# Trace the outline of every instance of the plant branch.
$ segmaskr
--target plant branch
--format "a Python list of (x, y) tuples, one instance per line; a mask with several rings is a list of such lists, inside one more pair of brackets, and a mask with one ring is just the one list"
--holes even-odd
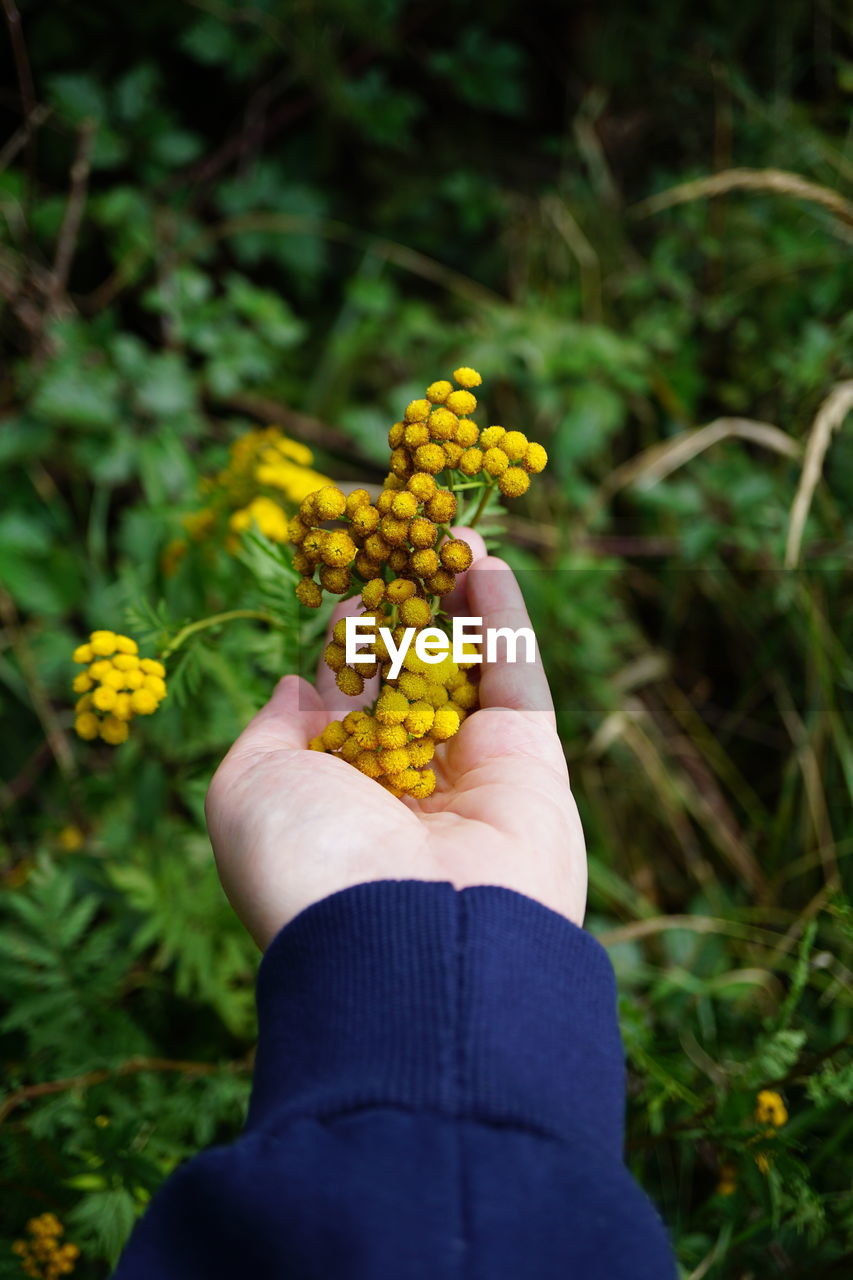
[(102, 1068), (70, 1077), (25, 1086), (9, 1094), (0, 1104), (0, 1125), (18, 1106), (35, 1099), (74, 1089), (88, 1089), (115, 1077), (128, 1076), (146, 1072), (176, 1072), (189, 1077), (214, 1074), (221, 1071), (229, 1070), (239, 1072), (251, 1070), (251, 1059), (247, 1058), (220, 1064), (146, 1057), (134, 1057), (114, 1068)]
[(24, 124), (28, 188), (31, 192), (35, 174), (35, 158), (34, 147), (36, 108), (36, 99), (33, 79), (19, 12), (14, 0), (3, 0), (3, 7), (8, 27), (19, 88), (23, 120)]
[(87, 194), (96, 125), (94, 120), (85, 120), (80, 127), (76, 154), (70, 170), (70, 187), (62, 224), (58, 235), (48, 302), (48, 314), (54, 312), (67, 288), (68, 278), (76, 247)]
[(284, 629), (284, 624), (270, 614), (255, 610), (232, 610), (204, 618), (188, 624), (182, 628), (160, 654), (161, 659), (165, 659), (172, 655), (190, 636), (201, 630), (239, 619), (253, 619), (263, 621), (272, 626), (279, 629)]

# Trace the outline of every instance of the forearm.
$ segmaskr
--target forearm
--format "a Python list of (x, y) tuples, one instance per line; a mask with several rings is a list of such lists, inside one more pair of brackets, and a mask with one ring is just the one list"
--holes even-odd
[(259, 979), (260, 1041), (247, 1132), (233, 1147), (205, 1155), (178, 1174), (132, 1242), (118, 1271), (119, 1280), (145, 1275), (194, 1277), (230, 1274), (229, 1251), (252, 1239), (257, 1274), (352, 1277), (518, 1276), (671, 1277), (675, 1272), (660, 1221), (622, 1165), (623, 1063), (616, 1019), (612, 969), (602, 948), (588, 935), (537, 902), (506, 889), (482, 886), (457, 892), (448, 882), (379, 881), (336, 893), (305, 911), (277, 936), (264, 958)]

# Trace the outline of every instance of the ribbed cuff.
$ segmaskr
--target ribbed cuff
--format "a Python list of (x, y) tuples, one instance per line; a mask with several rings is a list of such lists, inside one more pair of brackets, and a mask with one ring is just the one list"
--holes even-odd
[(296, 1115), (318, 1115), (371, 1105), (434, 1110), (450, 1116), (526, 1126), (622, 1153), (625, 1068), (617, 1022), (614, 974), (605, 950), (591, 936), (539, 902), (504, 887), (478, 886), (456, 891), (450, 882), (382, 880), (349, 887), (305, 909), (276, 936), (263, 958), (258, 979), (259, 1042), (247, 1128), (270, 1129)]

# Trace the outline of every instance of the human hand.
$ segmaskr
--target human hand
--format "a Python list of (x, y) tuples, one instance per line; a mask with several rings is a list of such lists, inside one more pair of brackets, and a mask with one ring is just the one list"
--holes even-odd
[[(450, 881), (457, 890), (474, 885), (500, 885), (532, 898), (580, 925), (585, 911), (587, 876), (583, 833), (570, 786), (547, 680), (537, 654), (536, 664), (482, 664), (479, 708), (435, 754), (436, 792), (426, 800), (399, 799), (341, 759), (307, 749), (310, 738), (358, 704), (338, 690), (333, 675), (321, 660), (316, 687), (295, 676), (286, 676), (226, 754), (212, 780), (204, 806), (220, 877), (233, 907), (262, 949), (299, 912), (333, 893), (364, 882), (385, 879)], [(480, 535), (462, 527), (452, 533), (467, 540), (476, 558), (448, 600), (451, 613), (483, 618), (483, 627), (530, 627), (520, 588), (505, 562), (487, 555)], [(335, 618), (357, 611), (358, 600), (336, 610)]]

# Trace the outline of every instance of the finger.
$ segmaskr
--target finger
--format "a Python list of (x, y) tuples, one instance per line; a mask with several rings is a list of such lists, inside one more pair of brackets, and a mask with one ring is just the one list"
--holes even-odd
[(256, 714), (238, 739), (241, 748), (262, 736), (271, 746), (298, 749), (307, 747), (309, 740), (321, 732), (328, 720), (322, 700), (314, 687), (307, 681), (295, 675), (287, 675), (278, 682), (269, 701)]
[(538, 642), (534, 640), (534, 661), (526, 662), (527, 650), (524, 637), (518, 639), (515, 663), (507, 660), (508, 649), (503, 637), (497, 640), (495, 661), (485, 662), (485, 637), (489, 629), (509, 628), (512, 632), (524, 628), (533, 631), (520, 588), (509, 566), (502, 560), (489, 556), (475, 563), (468, 572), (466, 587), (471, 616), (482, 617), (482, 629), (484, 637), (484, 661), (481, 668), (480, 703), (483, 707), (500, 707), (521, 710), (547, 711), (553, 718), (553, 703), (539, 652)]
[[(451, 616), (466, 615), (468, 608), (466, 588), (466, 580), (469, 569), (458, 574), (453, 591), (443, 598), (441, 604), (442, 610)], [(473, 565), (488, 555), (484, 539), (476, 530), (463, 526), (453, 526), (450, 530), (451, 537), (465, 541), (471, 549), (473, 556)]]
[[(374, 700), (378, 694), (379, 686), (378, 676), (366, 681), (363, 694), (353, 697), (342, 692), (336, 684), (336, 673), (330, 669), (321, 655), (317, 668), (316, 689), (326, 709), (329, 719), (342, 719), (349, 711), (358, 709)], [(342, 618), (358, 616), (362, 611), (363, 606), (359, 595), (339, 602), (332, 614), (327, 635), (327, 641), (331, 636), (332, 627)]]

